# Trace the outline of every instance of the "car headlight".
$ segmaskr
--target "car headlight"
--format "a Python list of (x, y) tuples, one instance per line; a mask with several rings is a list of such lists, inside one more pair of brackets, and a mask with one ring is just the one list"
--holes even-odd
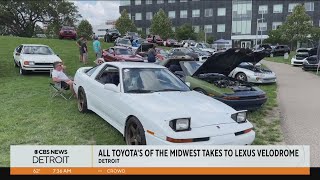
[(24, 61), (24, 63), (22, 64), (27, 65), (35, 65), (35, 62), (33, 61)]
[(189, 118), (182, 118), (180, 119), (176, 119), (172, 120), (169, 122), (169, 126), (175, 131), (177, 132), (182, 131), (187, 131), (191, 130), (190, 124), (191, 126), (191, 119)]
[(246, 122), (246, 118), (247, 114), (246, 116), (246, 111), (241, 111), (239, 112), (238, 112), (234, 114), (230, 115), (232, 116), (230, 117), (238, 123), (242, 123)]

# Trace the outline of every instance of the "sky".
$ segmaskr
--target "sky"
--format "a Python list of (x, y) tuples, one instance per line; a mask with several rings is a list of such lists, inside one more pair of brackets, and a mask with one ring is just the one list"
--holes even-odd
[(96, 25), (104, 24), (107, 20), (115, 20), (119, 17), (120, 17), (119, 9), (120, 1), (118, 0), (110, 0), (98, 1), (94, 0), (82, 1), (77, 0), (79, 1), (72, 1), (78, 8), (79, 13), (82, 15), (83, 19), (85, 19), (89, 21), (91, 25), (95, 26)]

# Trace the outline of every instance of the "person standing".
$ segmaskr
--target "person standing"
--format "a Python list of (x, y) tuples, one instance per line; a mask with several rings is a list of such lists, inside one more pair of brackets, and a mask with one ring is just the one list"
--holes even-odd
[(156, 56), (155, 45), (153, 45), (152, 48), (149, 49), (148, 54), (148, 61), (149, 63), (153, 63), (156, 62)]
[(76, 43), (79, 49), (80, 54), (79, 55), (79, 61), (82, 62), (83, 62), (83, 53), (82, 48), (83, 40), (84, 38), (82, 34), (79, 39), (78, 39)]
[(93, 47), (96, 57), (96, 59), (101, 58), (102, 54), (102, 50), (100, 40), (99, 42), (98, 37), (95, 37), (93, 43)]
[(81, 48), (82, 54), (82, 58), (84, 59), (82, 59), (84, 64), (87, 64), (88, 54), (87, 44), (87, 40), (85, 39), (83, 39), (83, 42)]

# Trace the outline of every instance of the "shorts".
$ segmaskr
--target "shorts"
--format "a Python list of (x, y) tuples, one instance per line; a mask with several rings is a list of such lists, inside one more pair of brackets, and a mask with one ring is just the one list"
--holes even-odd
[(83, 52), (81, 47), (79, 47), (79, 51), (81, 56), (83, 55)]

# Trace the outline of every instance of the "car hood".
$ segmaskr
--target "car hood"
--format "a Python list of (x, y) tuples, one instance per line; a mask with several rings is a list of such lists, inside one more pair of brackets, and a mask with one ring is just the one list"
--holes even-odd
[(240, 64), (243, 62), (251, 62), (256, 63), (262, 60), (263, 58), (267, 56), (267, 52), (265, 51), (257, 51), (253, 52), (252, 50), (248, 49), (239, 49), (234, 48), (230, 49), (226, 50), (228, 51), (216, 53), (207, 59), (197, 70), (192, 76), (196, 76), (200, 74), (212, 73), (216, 73), (223, 74), (227, 76)]
[(230, 107), (221, 102), (210, 97), (199, 93), (194, 91), (187, 92), (159, 92), (143, 94), (127, 94), (126, 101), (131, 104), (133, 109), (140, 112), (144, 116), (151, 119), (161, 121), (168, 121), (179, 118), (191, 118), (191, 126), (193, 128), (206, 126), (220, 124), (224, 124), (235, 123), (235, 121), (231, 118), (231, 114), (235, 113), (236, 111)]
[(56, 55), (37, 55), (27, 54), (23, 54), (21, 58), (25, 61), (27, 60), (28, 61), (34, 61), (38, 63), (53, 63), (57, 61), (61, 61), (61, 59)]
[(140, 45), (137, 49), (138, 52), (147, 52), (151, 47), (152, 49), (153, 45), (152, 43), (144, 43), (140, 44)]

